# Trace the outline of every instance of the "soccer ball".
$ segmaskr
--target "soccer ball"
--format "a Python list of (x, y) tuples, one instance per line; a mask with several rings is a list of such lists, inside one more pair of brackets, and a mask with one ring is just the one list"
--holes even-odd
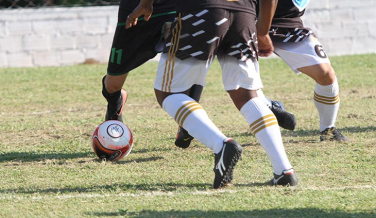
[(119, 121), (115, 120), (109, 120), (102, 123), (98, 126), (95, 129), (92, 136), (92, 147), (96, 155), (101, 159), (105, 159), (111, 161), (117, 161), (126, 156), (130, 153), (133, 147), (133, 137), (131, 132), (127, 125)]

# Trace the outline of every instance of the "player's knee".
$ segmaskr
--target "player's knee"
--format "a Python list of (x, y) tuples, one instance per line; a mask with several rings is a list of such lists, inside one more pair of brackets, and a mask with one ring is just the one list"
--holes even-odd
[(326, 64), (321, 64), (310, 66), (305, 67), (298, 69), (300, 71), (313, 78), (318, 84), (323, 85), (328, 85), (333, 84), (336, 78), (334, 69), (332, 67), (329, 63), (324, 63)]
[(331, 65), (325, 65), (325, 67), (322, 67), (320, 71), (317, 72), (316, 81), (318, 83), (322, 85), (329, 85), (334, 83), (336, 78), (335, 72)]
[(239, 111), (242, 107), (243, 107), (243, 105), (249, 101), (251, 99), (257, 97), (257, 91), (255, 90), (249, 90), (242, 88), (240, 88), (236, 90), (229, 90), (227, 91), (229, 94), (233, 102)]

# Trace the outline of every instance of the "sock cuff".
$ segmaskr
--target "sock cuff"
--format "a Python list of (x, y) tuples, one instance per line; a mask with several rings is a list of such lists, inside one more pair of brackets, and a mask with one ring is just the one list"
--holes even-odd
[(113, 98), (115, 99), (120, 98), (121, 94), (121, 88), (120, 90), (113, 93), (109, 93), (106, 89), (105, 84), (104, 80), (105, 81), (106, 76), (104, 76), (102, 80), (102, 95), (108, 100)]
[(179, 94), (173, 94), (168, 96), (163, 100), (162, 104), (162, 108), (166, 110), (168, 108), (175, 107), (177, 108), (181, 106), (177, 105), (176, 104), (177, 101), (183, 102), (194, 101), (193, 99), (185, 94), (177, 93)]
[(324, 86), (317, 83), (316, 84), (315, 89), (315, 93), (319, 95), (330, 96), (334, 96), (338, 94), (339, 92), (339, 87), (338, 82), (336, 77), (335, 80), (332, 84), (328, 85), (324, 85)]
[(275, 116), (272, 112), (264, 103), (261, 99), (257, 98), (253, 98), (250, 100), (244, 105), (243, 106), (240, 111), (245, 119), (246, 119), (248, 124), (249, 124), (250, 131), (255, 135), (260, 131), (265, 128), (274, 125), (278, 125), (278, 123)]
[(181, 126), (183, 126), (183, 124), (188, 116), (193, 113), (193, 112), (198, 110), (202, 110), (201, 116), (203, 115), (202, 113), (204, 113), (206, 117), (207, 115), (205, 111), (198, 102), (197, 102), (188, 96), (184, 94), (174, 94), (167, 97), (166, 97), (162, 104), (163, 109), (168, 112), (173, 119)]
[(263, 100), (258, 97), (251, 99), (243, 105), (240, 111), (243, 116), (246, 117), (246, 115), (251, 114), (256, 116), (256, 115), (261, 117), (268, 114), (265, 110), (261, 110), (264, 108), (263, 106), (267, 107), (263, 101)]

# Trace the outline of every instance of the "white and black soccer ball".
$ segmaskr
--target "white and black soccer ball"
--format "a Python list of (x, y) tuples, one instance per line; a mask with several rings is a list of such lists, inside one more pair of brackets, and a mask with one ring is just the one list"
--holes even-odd
[(126, 156), (130, 153), (133, 147), (133, 136), (128, 126), (121, 122), (116, 120), (109, 120), (102, 123), (98, 126), (95, 129), (92, 136), (92, 147), (95, 153), (99, 158), (104, 159), (111, 161), (117, 161)]

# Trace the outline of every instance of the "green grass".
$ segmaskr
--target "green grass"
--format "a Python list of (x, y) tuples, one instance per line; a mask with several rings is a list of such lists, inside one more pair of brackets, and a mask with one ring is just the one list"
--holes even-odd
[(332, 57), (331, 61), (336, 71), (340, 86), (341, 105), (336, 124), (351, 142), (347, 144), (332, 142), (319, 142), (318, 115), (312, 100), (315, 82), (304, 75), (296, 75), (279, 59), (260, 59), (265, 94), (272, 99), (281, 100), (287, 109), (295, 114), (298, 120), (297, 128), (294, 132), (282, 130), (283, 140), (290, 160), (299, 175), (300, 183), (297, 188), (271, 187), (263, 185), (272, 177), (272, 167), (265, 153), (255, 138), (248, 131), (246, 122), (232, 103), (228, 95), (223, 89), (219, 64), (215, 61), (208, 76), (201, 103), (217, 126), (228, 136), (236, 139), (244, 146), (244, 152), (234, 174), (233, 186), (217, 191), (212, 189), (213, 173), (213, 156), (210, 150), (196, 140), (189, 149), (183, 150), (173, 146), (177, 125), (157, 104), (154, 96), (153, 85), (157, 63), (151, 61), (129, 74), (125, 87), (129, 93), (124, 116), (125, 122), (132, 130), (135, 140), (135, 146), (130, 155), (116, 163), (100, 161), (92, 151), (90, 141), (93, 130), (104, 118), (106, 103), (101, 94), (101, 79), (106, 71), (106, 65), (84, 65), (65, 67), (27, 68), (0, 68), (0, 176), (0, 217), (211, 217), (339, 217), (376, 217), (376, 125), (376, 54)]

